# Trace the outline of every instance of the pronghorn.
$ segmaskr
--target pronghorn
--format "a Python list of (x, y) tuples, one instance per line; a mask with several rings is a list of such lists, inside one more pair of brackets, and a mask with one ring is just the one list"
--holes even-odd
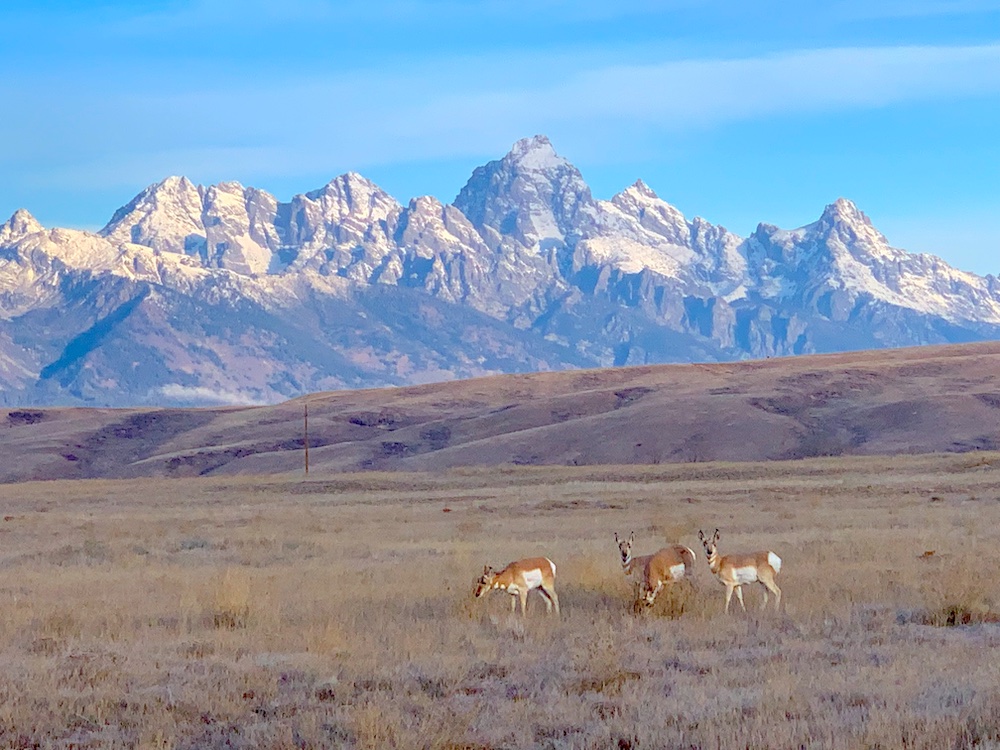
[(717, 528), (710, 541), (700, 530), (699, 535), (705, 549), (711, 571), (726, 588), (725, 609), (727, 614), (734, 589), (740, 605), (746, 611), (741, 588), (744, 584), (758, 582), (765, 588), (761, 610), (766, 607), (768, 600), (768, 591), (775, 593), (775, 610), (780, 608), (781, 591), (775, 582), (775, 577), (780, 571), (782, 562), (780, 557), (771, 551), (760, 551), (751, 553), (720, 556), (718, 552), (719, 531)]
[(693, 571), (695, 560), (695, 553), (688, 547), (678, 544), (663, 548), (651, 555), (632, 557), (631, 552), (634, 541), (634, 531), (627, 540), (620, 540), (616, 532), (615, 536), (621, 555), (621, 561), (624, 573), (628, 575), (637, 570), (642, 570), (642, 580), (640, 584), (639, 598), (649, 605), (653, 604), (657, 595), (665, 584), (679, 581)]
[(488, 591), (494, 589), (504, 590), (511, 595), (511, 613), (516, 612), (517, 601), (520, 600), (522, 616), (526, 614), (527, 595), (530, 590), (537, 588), (544, 597), (547, 611), (551, 612), (554, 606), (556, 614), (559, 614), (559, 604), (554, 585), (556, 565), (546, 557), (536, 557), (511, 562), (503, 570), (496, 572), (489, 566), (484, 566), (483, 575), (478, 579), (475, 594), (477, 598), (481, 597)]

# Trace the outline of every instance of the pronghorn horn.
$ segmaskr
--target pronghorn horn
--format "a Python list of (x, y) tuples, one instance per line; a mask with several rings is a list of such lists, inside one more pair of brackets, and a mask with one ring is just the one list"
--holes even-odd
[(634, 541), (634, 531), (631, 531), (629, 541), (632, 542)]
[(700, 540), (704, 542), (705, 538), (703, 531), (699, 530), (698, 535)]
[(717, 528), (715, 531), (714, 538), (713, 536), (713, 541), (717, 541), (721, 538), (720, 537), (719, 529)]
[(620, 543), (619, 538), (617, 532), (615, 534), (615, 539), (616, 543)]

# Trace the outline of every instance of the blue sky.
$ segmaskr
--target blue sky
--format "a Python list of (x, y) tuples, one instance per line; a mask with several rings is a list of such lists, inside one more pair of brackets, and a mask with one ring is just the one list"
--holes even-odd
[(451, 201), (477, 165), (502, 156), (520, 137), (543, 133), (580, 169), (597, 197), (607, 198), (640, 178), (689, 216), (700, 215), (745, 236), (761, 221), (789, 228), (815, 221), (825, 205), (842, 196), (854, 200), (896, 247), (939, 255), (957, 267), (985, 274), (1000, 271), (1000, 0), (829, 0), (818, 2), (672, 0), (617, 2), (584, 0), (199, 0), (143, 3), (38, 1), (0, 6), (0, 102), (0, 216), (27, 207), (44, 225), (97, 228), (144, 186), (176, 173), (206, 184), (230, 179), (267, 189), (283, 201), (349, 170), (362, 172), (403, 202), (423, 193)]

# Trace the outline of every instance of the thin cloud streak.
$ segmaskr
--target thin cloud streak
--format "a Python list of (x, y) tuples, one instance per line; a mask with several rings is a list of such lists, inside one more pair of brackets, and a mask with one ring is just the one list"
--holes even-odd
[[(497, 146), (537, 132), (558, 133), (577, 143), (616, 132), (682, 133), (742, 121), (881, 107), (907, 102), (941, 101), (1000, 94), (1000, 45), (960, 47), (891, 47), (809, 50), (752, 58), (673, 61), (649, 65), (592, 67), (559, 65), (556, 69), (533, 56), (529, 65), (515, 60), (512, 70), (542, 70), (536, 78), (504, 77), (501, 58), (480, 61), (494, 70), (468, 75), (452, 60), (439, 60), (408, 72), (366, 72), (309, 79), (275, 80), (252, 86), (224, 83), (218, 88), (162, 96), (119, 92), (77, 110), (73, 121), (49, 116), (41, 105), (33, 147), (39, 154), (48, 149), (55, 168), (37, 170), (35, 179), (65, 186), (67, 182), (119, 185), (179, 173), (237, 179), (246, 174), (283, 176), (316, 172), (317, 165), (341, 171), (440, 158), (495, 156)], [(0, 138), (13, 139), (15, 135), (0, 124)], [(491, 80), (492, 90), (482, 91), (482, 79)], [(20, 96), (30, 97), (30, 87), (24, 86)]]

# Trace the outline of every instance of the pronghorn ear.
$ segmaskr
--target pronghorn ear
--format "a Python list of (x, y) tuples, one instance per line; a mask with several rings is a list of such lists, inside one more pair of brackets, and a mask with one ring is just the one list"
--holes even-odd
[(619, 538), (617, 532), (615, 534), (615, 539), (616, 543), (620, 543)]
[(487, 574), (490, 572), (491, 568), (489, 565), (484, 565), (483, 573), (486, 574)]
[(634, 531), (631, 531), (629, 540), (630, 542), (634, 542)]
[(719, 529), (716, 529), (713, 537), (713, 541), (717, 541), (721, 538), (720, 537)]

